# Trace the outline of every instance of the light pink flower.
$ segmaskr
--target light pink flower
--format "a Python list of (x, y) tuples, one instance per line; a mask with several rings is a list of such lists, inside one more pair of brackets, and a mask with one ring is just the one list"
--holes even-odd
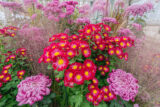
[(109, 17), (105, 17), (101, 20), (104, 22), (117, 24), (117, 20), (115, 18)]
[(78, 18), (76, 21), (77, 24), (89, 24), (90, 23), (90, 19), (88, 18), (84, 18), (86, 17), (82, 18)]
[(23, 0), (24, 4), (24, 5), (28, 6), (29, 5), (36, 4), (37, 2), (37, 0)]
[(130, 29), (126, 28), (121, 28), (118, 32), (119, 35), (123, 36), (127, 36), (134, 35), (132, 31)]
[(137, 23), (133, 23), (132, 25), (137, 31), (141, 31), (142, 30), (142, 26), (141, 25)]
[(108, 77), (107, 81), (109, 84), (109, 89), (115, 93), (115, 94), (120, 96), (123, 100), (129, 101), (130, 100), (134, 101), (135, 98), (138, 92), (138, 89), (139, 87), (137, 79), (133, 77), (133, 75), (129, 73), (127, 73), (124, 71), (120, 69), (115, 69), (117, 70), (112, 70), (114, 71), (109, 74), (109, 79)]
[(126, 15), (138, 16), (142, 16), (147, 12), (153, 9), (153, 4), (151, 3), (145, 3), (143, 4), (138, 4), (132, 5), (127, 8), (126, 9), (125, 11)]
[(50, 90), (49, 88), (51, 85), (51, 79), (49, 79), (49, 77), (42, 74), (39, 74), (39, 75), (28, 77), (24, 80), (23, 80), (17, 85), (18, 89), (18, 93), (16, 97), (16, 101), (20, 102), (19, 103), (19, 105), (28, 104), (32, 105), (33, 104), (38, 101), (42, 100), (44, 98), (42, 97), (50, 94)]
[(38, 14), (33, 14), (31, 17), (32, 20), (36, 19), (37, 15)]

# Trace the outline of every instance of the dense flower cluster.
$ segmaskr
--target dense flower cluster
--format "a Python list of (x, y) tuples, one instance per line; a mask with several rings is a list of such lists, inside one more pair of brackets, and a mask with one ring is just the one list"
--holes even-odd
[(0, 4), (2, 6), (5, 8), (7, 8), (11, 10), (12, 11), (16, 11), (23, 12), (24, 10), (22, 6), (23, 5), (16, 2), (5, 2), (1, 1)]
[(39, 74), (39, 75), (28, 77), (24, 80), (19, 83), (17, 87), (18, 87), (18, 93), (16, 97), (16, 101), (20, 102), (19, 103), (19, 105), (28, 104), (32, 105), (34, 103), (43, 99), (43, 96), (49, 95), (50, 91), (49, 87), (51, 86), (51, 82), (52, 82), (50, 78), (49, 80), (49, 77), (42, 74)]
[(139, 5), (139, 4), (132, 5), (126, 8), (125, 13), (128, 15), (138, 16), (142, 16), (147, 12), (153, 9), (153, 7), (152, 3), (146, 3), (142, 4)]
[(10, 27), (5, 27), (1, 29), (0, 30), (0, 34), (4, 35), (2, 36), (7, 36), (14, 37), (16, 34), (16, 30), (17, 32), (18, 28), (13, 26), (8, 26)]
[(108, 86), (103, 86), (100, 90), (97, 85), (93, 84), (89, 84), (88, 87), (88, 89), (90, 92), (86, 94), (86, 98), (88, 101), (94, 103), (92, 104), (96, 106), (100, 104), (99, 103), (103, 101), (108, 102), (115, 99), (116, 97), (116, 95), (112, 92), (110, 91)]
[[(58, 0), (54, 0), (50, 2), (49, 2), (43, 9), (45, 16), (49, 18), (47, 19), (53, 20), (58, 22), (61, 18), (64, 18), (69, 16), (73, 14), (75, 10), (75, 8), (78, 3), (79, 2), (73, 1), (65, 1), (61, 2)], [(65, 10), (67, 11), (64, 11)]]
[(112, 70), (114, 71), (109, 74), (109, 78), (107, 80), (108, 84), (109, 82), (109, 87), (111, 91), (112, 91), (117, 95), (119, 95), (122, 99), (127, 101), (132, 100), (133, 102), (138, 92), (138, 89), (139, 87), (137, 79), (133, 77), (133, 75), (129, 73), (127, 73), (124, 71), (120, 69), (116, 69), (118, 70)]
[[(118, 58), (127, 60), (128, 58), (128, 53), (123, 52), (123, 49), (130, 47), (134, 45), (134, 41), (130, 37), (121, 35), (121, 36), (118, 35), (114, 37), (110, 36), (111, 32), (111, 27), (103, 23), (99, 23), (97, 24), (93, 24), (85, 25), (84, 28), (78, 31), (79, 33), (78, 35), (74, 35), (76, 34), (70, 36), (64, 33), (57, 34), (52, 36), (48, 41), (52, 43), (49, 46), (44, 49), (44, 53), (42, 55), (39, 59), (39, 63), (43, 62), (46, 63), (51, 63), (53, 68), (55, 71), (55, 76), (59, 74), (64, 72), (63, 76), (59, 78), (58, 76), (54, 79), (58, 82), (60, 82), (60, 80), (64, 81), (64, 86), (74, 88), (75, 84), (77, 85), (81, 85), (85, 84), (85, 81), (92, 81), (92, 83), (95, 87), (95, 90), (93, 87), (93, 91), (90, 87), (89, 89), (90, 93), (89, 92), (86, 96), (87, 100), (91, 102), (95, 105), (98, 105), (102, 100), (107, 101), (109, 101), (115, 99), (115, 95), (111, 90), (110, 92), (107, 86), (106, 86), (101, 89), (98, 88), (99, 82), (97, 78), (96, 77), (96, 71), (100, 71), (102, 76), (104, 76), (109, 72), (111, 71), (109, 67), (110, 63), (109, 58), (109, 56), (114, 55), (118, 56)], [(103, 61), (99, 65), (95, 64), (99, 61)], [(102, 54), (97, 54), (98, 50)], [(92, 61), (96, 61), (96, 63), (95, 63)], [(82, 61), (77, 61), (80, 60)], [(59, 71), (61, 72), (56, 72)]]
[(26, 6), (29, 5), (36, 4), (37, 2), (37, 0), (23, 0), (25, 6), (26, 4)]
[(101, 20), (104, 22), (117, 24), (117, 20), (114, 18), (109, 17), (105, 17)]
[(88, 60), (85, 60), (83, 64), (78, 62), (76, 62), (70, 65), (69, 70), (68, 68), (65, 72), (64, 79), (64, 85), (69, 87), (73, 87), (74, 85), (74, 83), (78, 85), (82, 85), (83, 84), (85, 80), (94, 80), (94, 79), (96, 72), (96, 65), (94, 64), (92, 60), (86, 59)]
[(84, 18), (77, 18), (76, 23), (79, 24), (90, 24), (90, 19), (88, 18), (82, 17)]

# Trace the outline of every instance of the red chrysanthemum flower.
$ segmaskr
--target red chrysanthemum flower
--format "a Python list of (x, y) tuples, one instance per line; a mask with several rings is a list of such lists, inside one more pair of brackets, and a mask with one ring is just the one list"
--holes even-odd
[(109, 55), (114, 55), (115, 53), (115, 49), (109, 49), (108, 52)]
[(103, 86), (105, 87), (101, 87), (103, 88), (101, 89), (104, 94), (109, 94), (110, 90), (109, 92), (109, 87), (107, 86)]
[(128, 47), (132, 47), (132, 43), (129, 41), (127, 41), (126, 46)]
[(58, 44), (58, 46), (62, 48), (66, 48), (68, 44), (68, 41), (60, 41)]
[(64, 86), (72, 88), (74, 87), (74, 82), (69, 82), (65, 80), (64, 81)]
[(23, 76), (24, 75), (26, 71), (24, 70), (19, 70), (21, 71), (17, 71), (17, 75), (19, 76)]
[(100, 102), (102, 101), (104, 96), (103, 95), (101, 92), (97, 97), (97, 101)]
[(87, 26), (84, 30), (84, 33), (87, 35), (91, 35), (92, 31), (92, 29), (88, 27)]
[(69, 63), (68, 58), (64, 57), (60, 58), (57, 58), (55, 62), (54, 62), (52, 66), (53, 66), (54, 70), (62, 71), (67, 68)]
[(97, 86), (98, 86), (99, 81), (98, 80), (97, 78), (93, 78), (92, 81), (93, 84)]
[(91, 51), (90, 48), (85, 48), (83, 49), (82, 50), (82, 55), (87, 58), (88, 57), (92, 56), (91, 55)]
[(101, 75), (104, 76), (105, 76), (106, 73), (103, 71), (101, 71)]
[(68, 70), (65, 71), (65, 75), (64, 79), (69, 82), (73, 81), (74, 75), (74, 73), (72, 71)]
[(92, 71), (91, 71), (88, 69), (84, 69), (83, 71), (84, 79), (86, 80), (90, 80), (94, 77), (93, 76), (92, 73), (93, 75)]
[(91, 90), (91, 94), (94, 95), (92, 96), (96, 98), (100, 93), (100, 90), (97, 88), (95, 88)]
[(50, 52), (52, 58), (59, 57), (57, 56), (62, 56), (63, 54), (62, 50), (58, 48), (54, 49), (54, 50)]
[(116, 42), (120, 42), (121, 38), (119, 37), (114, 37), (114, 41)]
[(6, 77), (3, 78), (3, 82), (5, 83), (11, 80), (11, 76), (12, 75), (8, 74), (4, 76)]
[(40, 63), (44, 61), (44, 56), (43, 55), (38, 59), (38, 63)]
[(95, 65), (92, 60), (88, 59), (87, 58), (84, 62), (84, 66), (88, 68), (92, 69)]
[(71, 36), (71, 39), (74, 40), (78, 39), (78, 35), (75, 35), (75, 34)]
[(55, 81), (59, 83), (61, 79), (59, 78), (55, 78)]
[(92, 48), (93, 50), (97, 50), (98, 49), (97, 45), (93, 45)]
[(109, 72), (109, 68), (106, 64), (104, 67), (103, 65), (103, 70), (105, 73)]
[(66, 53), (68, 57), (71, 57), (72, 58), (76, 56), (76, 54), (75, 50), (71, 49), (68, 49)]
[(98, 87), (93, 84), (89, 84), (88, 87), (89, 92), (90, 91), (95, 88)]
[(9, 62), (10, 60), (10, 58), (8, 56), (5, 60), (5, 62)]
[(125, 43), (127, 42), (121, 41), (120, 40), (119, 45), (121, 48), (126, 48), (127, 44)]
[(4, 80), (3, 79), (5, 76), (5, 74), (0, 74), (0, 80)]
[(74, 77), (74, 83), (76, 83), (78, 85), (82, 85), (84, 82), (84, 76), (80, 73), (76, 73)]
[(97, 101), (93, 101), (93, 105), (96, 106), (100, 105), (99, 104), (99, 102)]
[(101, 35), (100, 34), (96, 34), (94, 35), (93, 36), (95, 41), (101, 41), (102, 39)]
[(101, 64), (98, 68), (99, 71), (102, 71), (103, 70), (103, 66)]
[(105, 57), (103, 54), (101, 54), (97, 56), (98, 60), (99, 61), (103, 61)]
[(44, 57), (43, 61), (45, 62), (43, 63), (48, 63), (52, 62), (52, 59), (49, 57)]
[(110, 92), (109, 93), (108, 95), (110, 100), (112, 100), (116, 98), (116, 95), (114, 93)]
[(107, 25), (104, 25), (104, 29), (108, 32), (112, 31), (111, 30), (111, 27)]
[(9, 58), (14, 60), (16, 57), (16, 55), (10, 55)]
[(88, 48), (89, 48), (89, 44), (85, 41), (80, 41), (79, 45), (81, 49)]
[(116, 55), (119, 56), (123, 54), (123, 52), (121, 48), (116, 48), (115, 51)]
[(105, 44), (101, 43), (98, 45), (98, 49), (103, 50), (101, 51), (105, 50), (106, 46)]
[(108, 94), (104, 94), (103, 99), (103, 100), (107, 102), (110, 101), (110, 96), (109, 98)]
[(58, 44), (56, 43), (52, 43), (51, 45), (50, 43), (49, 49), (54, 49), (52, 50), (56, 49)]
[(130, 37), (124, 36), (123, 35), (122, 40), (126, 41), (130, 39), (128, 38)]
[(82, 64), (77, 62), (73, 63), (72, 63), (69, 68), (70, 70), (77, 71), (81, 70), (82, 66)]
[(6, 73), (7, 75), (9, 71), (5, 69), (4, 70), (3, 69), (1, 73), (6, 75)]
[(93, 102), (94, 100), (94, 98), (92, 94), (91, 93), (87, 93), (86, 95), (86, 99), (90, 102)]
[(23, 78), (24, 77), (19, 75), (18, 78), (18, 79), (22, 80)]
[(70, 48), (75, 50), (76, 49), (79, 47), (79, 41), (75, 42), (77, 41), (72, 41), (72, 43), (71, 41), (69, 45), (70, 47)]
[(12, 67), (12, 64), (8, 64), (10, 65), (5, 65), (3, 68), (3, 70), (7, 70)]
[(68, 39), (68, 35), (64, 33), (61, 33), (58, 35), (60, 40), (67, 40)]
[(56, 40), (57, 39), (57, 35), (53, 35), (50, 39), (49, 37), (49, 42), (52, 42)]
[(111, 49), (115, 48), (114, 47), (114, 45), (112, 44), (108, 44), (108, 48)]
[(128, 60), (128, 53), (124, 53), (123, 56), (126, 61)]
[(108, 33), (103, 33), (103, 35), (106, 39), (109, 35)]

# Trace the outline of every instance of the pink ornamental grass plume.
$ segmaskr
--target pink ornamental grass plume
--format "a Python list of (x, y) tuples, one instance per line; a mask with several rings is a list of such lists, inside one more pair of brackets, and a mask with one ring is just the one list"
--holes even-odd
[(142, 30), (142, 26), (141, 25), (137, 23), (133, 23), (132, 26), (133, 27), (138, 31), (141, 31)]
[(16, 2), (4, 2), (0, 1), (0, 5), (5, 8), (7, 8), (12, 11), (15, 11), (24, 12), (24, 10), (22, 6), (23, 5)]
[(20, 102), (19, 103), (19, 105), (28, 104), (32, 105), (33, 104), (38, 101), (42, 100), (44, 98), (42, 97), (50, 94), (50, 90), (49, 87), (51, 86), (51, 82), (52, 82), (50, 78), (49, 80), (49, 77), (42, 74), (39, 74), (39, 75), (28, 77), (24, 80), (23, 80), (17, 85), (18, 89), (18, 93), (16, 97), (16, 101)]
[(82, 18), (77, 18), (76, 23), (79, 24), (89, 24), (90, 23), (90, 19), (88, 18), (84, 18), (86, 17)]
[(93, 11), (99, 11), (104, 12), (106, 8), (106, 4), (107, 4), (106, 0), (95, 0), (93, 4)]
[(117, 20), (115, 18), (109, 17), (105, 17), (101, 20), (104, 22), (117, 24)]
[(24, 5), (28, 6), (29, 5), (36, 4), (37, 2), (37, 0), (23, 0), (24, 4)]
[(112, 70), (114, 71), (109, 74), (109, 79), (108, 77), (107, 81), (109, 84), (109, 89), (115, 93), (115, 94), (120, 96), (123, 100), (129, 101), (130, 100), (134, 101), (136, 96), (138, 93), (138, 87), (139, 89), (138, 80), (135, 78), (134, 78), (132, 74), (128, 73), (127, 73), (124, 71), (120, 69), (115, 69), (117, 70)]
[(138, 4), (132, 5), (127, 8), (126, 9), (125, 11), (126, 15), (140, 16), (142, 16), (147, 12), (153, 9), (153, 4), (151, 3), (145, 3), (143, 4), (138, 5), (140, 4)]

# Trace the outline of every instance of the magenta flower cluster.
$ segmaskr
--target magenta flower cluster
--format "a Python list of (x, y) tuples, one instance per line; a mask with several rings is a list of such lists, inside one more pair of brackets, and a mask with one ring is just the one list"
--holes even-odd
[(127, 101), (132, 100), (133, 102), (135, 98), (138, 93), (138, 87), (139, 89), (138, 80), (136, 78), (135, 79), (131, 73), (127, 73), (124, 71), (120, 69), (115, 69), (117, 70), (112, 70), (114, 71), (109, 74), (109, 79), (108, 77), (107, 81), (109, 84), (109, 89), (115, 93), (115, 94), (120, 96), (123, 100)]
[(101, 20), (104, 22), (117, 24), (117, 20), (115, 18), (109, 17), (105, 17)]
[(106, 4), (107, 4), (106, 0), (95, 0), (93, 4), (93, 11), (99, 11), (104, 12), (106, 8)]
[(28, 104), (32, 105), (33, 104), (38, 101), (42, 100), (44, 98), (42, 97), (50, 94), (50, 90), (49, 87), (50, 87), (52, 82), (50, 78), (49, 80), (49, 77), (42, 74), (39, 74), (39, 75), (28, 77), (24, 80), (23, 80), (17, 85), (18, 89), (18, 93), (16, 97), (16, 101), (20, 102), (19, 103), (19, 105)]
[(127, 8), (126, 9), (125, 11), (126, 15), (140, 16), (142, 16), (147, 12), (153, 9), (153, 4), (151, 3), (145, 3), (143, 4), (138, 5), (140, 4), (138, 4), (132, 5)]
[(23, 12), (24, 10), (22, 6), (23, 5), (16, 2), (4, 2), (0, 1), (0, 5), (5, 8), (7, 8), (12, 11), (16, 11)]
[(58, 0), (54, 0), (50, 2), (43, 8), (43, 9), (45, 16), (48, 17), (49, 20), (53, 20), (57, 22), (59, 22), (60, 19), (63, 18), (67, 17), (73, 14), (75, 10), (76, 6), (78, 3), (79, 2), (73, 1), (65, 1), (61, 2)]
[(88, 18), (82, 17), (84, 18), (77, 18), (76, 23), (79, 24), (90, 24), (90, 19)]
[(121, 28), (118, 32), (119, 35), (122, 36), (128, 36), (133, 35), (133, 33), (130, 29), (126, 28)]

